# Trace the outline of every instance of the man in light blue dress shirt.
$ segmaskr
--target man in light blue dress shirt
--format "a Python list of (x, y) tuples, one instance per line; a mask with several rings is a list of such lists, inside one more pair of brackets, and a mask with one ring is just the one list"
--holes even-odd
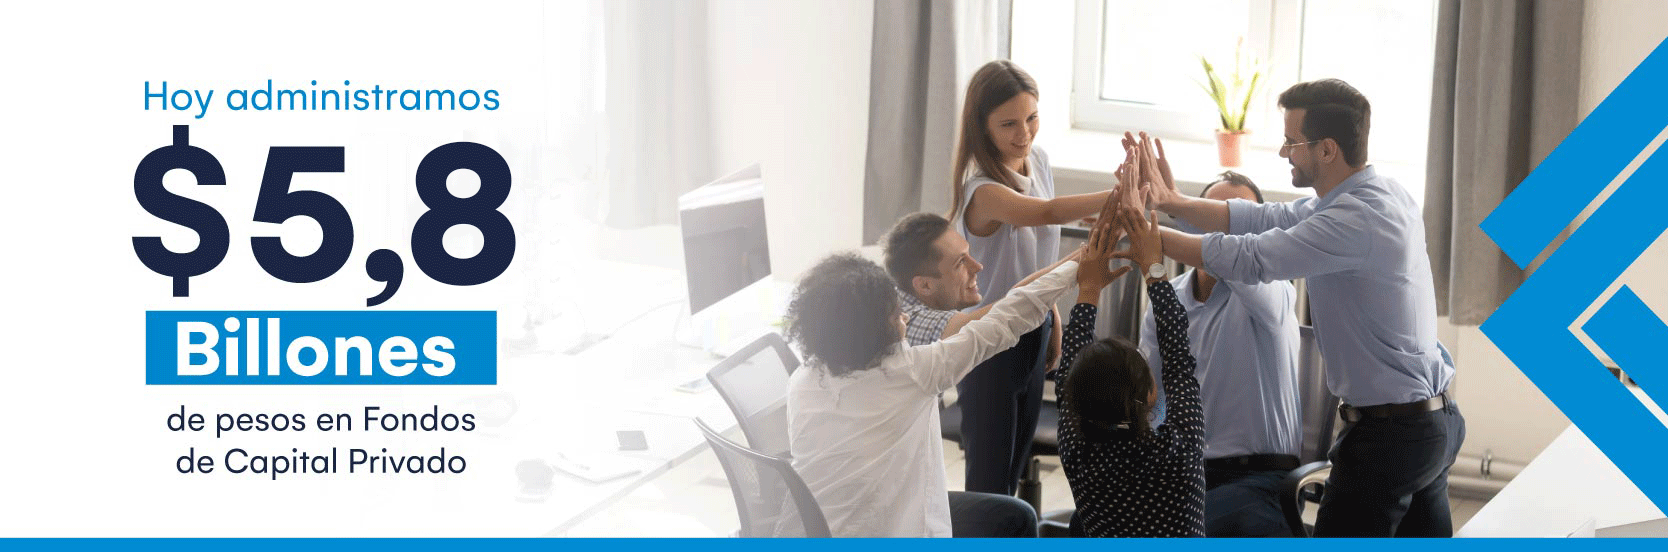
[[(1198, 364), (1195, 374), (1199, 380), (1205, 417), (1206, 535), (1212, 537), (1288, 537), (1292, 535), (1280, 504), (1280, 490), (1289, 471), (1298, 467), (1302, 432), (1297, 386), (1298, 376), (1299, 322), (1295, 311), (1296, 289), (1288, 281), (1245, 283), (1223, 280), (1195, 267), (1171, 281), (1189, 319), (1189, 342)], [(1262, 203), (1262, 193), (1249, 178), (1228, 171), (1201, 192), (1201, 197), (1218, 201), (1238, 199)], [(1145, 311), (1140, 346), (1156, 374), (1160, 361), (1151, 307)]]
[(1209, 233), (1201, 235), (1169, 230), (1163, 234), (1165, 255), (1192, 266), (1200, 266), (1227, 281), (1263, 282), (1307, 277), (1313, 322), (1332, 391), (1346, 404), (1339, 409), (1345, 424), (1330, 452), (1333, 467), (1316, 521), (1317, 536), (1450, 536), (1452, 524), (1447, 497), (1447, 476), (1464, 436), (1464, 419), (1446, 392), (1454, 374), (1453, 360), (1436, 338), (1435, 298), (1419, 205), (1402, 186), (1366, 164), (1371, 105), (1356, 89), (1336, 78), (1295, 84), (1278, 99), (1285, 118), (1285, 143), (1279, 153), (1291, 163), (1294, 186), (1315, 188), (1317, 196), (1287, 203), (1259, 204), (1239, 200), (1224, 202), (1182, 196), (1167, 177), (1149, 186), (1148, 203)]

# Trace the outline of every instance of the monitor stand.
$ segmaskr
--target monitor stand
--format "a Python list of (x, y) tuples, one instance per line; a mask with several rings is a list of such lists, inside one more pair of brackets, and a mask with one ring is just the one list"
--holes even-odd
[(728, 357), (767, 333), (781, 331), (781, 324), (789, 292), (783, 285), (767, 277), (744, 288), (697, 313), (690, 314), (686, 302), (675, 331), (678, 344), (701, 349), (719, 357)]

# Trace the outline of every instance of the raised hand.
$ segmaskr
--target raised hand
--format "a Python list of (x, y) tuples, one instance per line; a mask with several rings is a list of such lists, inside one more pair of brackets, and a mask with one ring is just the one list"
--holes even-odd
[(1126, 144), (1125, 149), (1127, 158), (1125, 163), (1120, 166), (1116, 175), (1120, 183), (1111, 195), (1115, 201), (1114, 212), (1121, 209), (1125, 206), (1133, 205), (1143, 209), (1146, 203), (1142, 189), (1146, 177), (1138, 144)]
[[(1176, 186), (1173, 175), (1162, 145), (1162, 141), (1143, 132), (1140, 136), (1139, 147), (1140, 158), (1143, 171), (1147, 178), (1142, 184), (1151, 184), (1145, 187), (1145, 199), (1149, 207), (1162, 209), (1183, 198)], [(1126, 141), (1133, 139), (1126, 134)]]
[[(1175, 184), (1174, 179), (1168, 159), (1163, 147), (1162, 140), (1151, 136), (1150, 145), (1156, 148), (1156, 151), (1150, 151), (1154, 148), (1149, 148), (1149, 154), (1151, 154), (1156, 165), (1157, 173), (1162, 179), (1163, 183), (1171, 189), (1175, 189)], [(1142, 133), (1143, 138), (1148, 138), (1145, 132)]]
[(1125, 207), (1117, 216), (1119, 223), (1130, 238), (1130, 248), (1112, 253), (1111, 257), (1131, 260), (1136, 266), (1144, 271), (1147, 267), (1162, 261), (1163, 255), (1159, 224), (1154, 212)]
[(1113, 204), (1109, 201), (1103, 210), (1102, 223), (1097, 225), (1091, 230), (1088, 243), (1083, 249), (1077, 276), (1080, 302), (1097, 302), (1100, 292), (1115, 279), (1131, 270), (1130, 266), (1123, 266), (1115, 270), (1110, 270), (1110, 261), (1116, 252), (1115, 248), (1121, 237), (1122, 231), (1119, 225), (1114, 224), (1115, 215), (1109, 210)]

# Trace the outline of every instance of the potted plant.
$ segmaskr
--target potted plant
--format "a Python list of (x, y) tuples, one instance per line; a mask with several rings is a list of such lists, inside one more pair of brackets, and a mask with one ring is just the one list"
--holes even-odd
[(1259, 87), (1263, 70), (1259, 61), (1254, 56), (1248, 61), (1242, 50), (1243, 38), (1235, 49), (1233, 72), (1225, 79), (1204, 55), (1199, 56), (1206, 78), (1205, 82), (1199, 83), (1215, 103), (1218, 109), (1221, 127), (1216, 132), (1220, 164), (1225, 167), (1239, 167), (1244, 135), (1249, 132), (1245, 127), (1249, 106)]

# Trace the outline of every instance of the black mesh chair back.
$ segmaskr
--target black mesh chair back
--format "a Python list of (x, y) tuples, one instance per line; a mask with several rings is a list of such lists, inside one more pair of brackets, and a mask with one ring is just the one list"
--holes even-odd
[(810, 491), (787, 459), (760, 453), (725, 439), (698, 418), (696, 424), (718, 458), (731, 487), (740, 520), (740, 537), (830, 537), (831, 533), (823, 514)]
[(1337, 428), (1339, 399), (1332, 394), (1326, 382), (1326, 373), (1313, 326), (1300, 326), (1300, 346), (1298, 360), (1298, 385), (1302, 441), (1300, 448), (1300, 462), (1306, 463), (1326, 460)]
[(731, 410), (744, 434), (749, 448), (773, 456), (788, 456), (789, 446), (786, 396), (789, 376), (799, 365), (797, 358), (780, 335), (769, 332), (717, 365), (708, 372), (707, 377)]
[(1313, 527), (1305, 524), (1302, 518), (1304, 510), (1312, 504), (1318, 504), (1330, 473), (1328, 457), (1337, 429), (1339, 399), (1332, 394), (1326, 382), (1325, 368), (1313, 327), (1305, 325), (1300, 327), (1300, 345), (1298, 361), (1298, 379), (1302, 441), (1299, 452), (1302, 465), (1288, 474), (1280, 490), (1282, 510), (1294, 537), (1306, 537), (1312, 535)]

